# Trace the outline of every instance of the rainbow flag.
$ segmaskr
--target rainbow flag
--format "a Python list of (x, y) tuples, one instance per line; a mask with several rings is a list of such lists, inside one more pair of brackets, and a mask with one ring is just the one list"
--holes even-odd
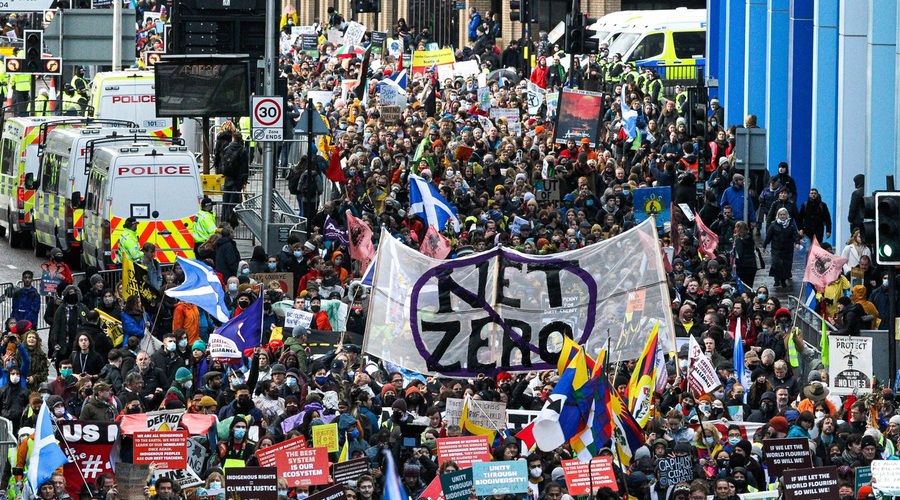
[(657, 322), (654, 326), (630, 379), (626, 392), (628, 407), (642, 429), (649, 419), (653, 391), (656, 385), (657, 371), (657, 360), (659, 323)]

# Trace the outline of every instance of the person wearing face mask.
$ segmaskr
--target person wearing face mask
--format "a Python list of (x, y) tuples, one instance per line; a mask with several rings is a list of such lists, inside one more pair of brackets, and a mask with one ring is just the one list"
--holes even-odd
[(309, 307), (309, 311), (314, 314), (314, 316), (310, 323), (309, 328), (311, 329), (325, 331), (332, 331), (332, 327), (327, 312), (323, 311), (321, 305), (321, 298), (315, 297), (310, 300)]
[(249, 416), (249, 421), (251, 425), (258, 425), (262, 423), (264, 416), (261, 411), (254, 403), (252, 399), (249, 387), (244, 384), (239, 384), (234, 387), (235, 391), (235, 398), (229, 403), (221, 408), (218, 416), (220, 421), (224, 420), (229, 417), (240, 415)]
[(62, 359), (67, 359), (71, 353), (74, 346), (78, 329), (83, 323), (88, 310), (86, 306), (81, 302), (81, 292), (77, 286), (69, 285), (64, 290), (62, 294), (62, 304), (55, 312), (49, 335), (49, 343), (51, 350), (50, 357), (54, 358), (57, 363)]
[(17, 425), (25, 409), (28, 405), (29, 392), (22, 383), (20, 370), (18, 366), (14, 366), (7, 371), (8, 382), (0, 390), (0, 415)]
[(696, 456), (700, 465), (705, 466), (723, 447), (721, 441), (721, 435), (713, 424), (704, 422), (695, 434), (693, 445), (696, 451)]
[[(215, 465), (221, 466), (223, 470), (227, 473), (228, 469), (234, 468), (238, 468), (246, 466), (247, 460), (252, 457), (255, 451), (255, 445), (247, 439), (248, 423), (243, 417), (235, 416), (231, 423), (227, 439), (218, 441), (216, 453), (213, 461)], [(249, 392), (246, 397), (249, 399)]]
[(186, 360), (178, 353), (178, 334), (172, 332), (163, 335), (162, 344), (162, 348), (153, 354), (151, 358), (154, 366), (162, 370), (165, 374), (167, 380), (173, 380), (179, 368), (188, 366)]

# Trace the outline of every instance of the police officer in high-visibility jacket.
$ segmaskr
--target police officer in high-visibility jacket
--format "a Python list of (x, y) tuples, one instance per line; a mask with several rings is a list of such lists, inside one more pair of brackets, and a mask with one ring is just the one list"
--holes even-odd
[(217, 228), (215, 215), (213, 212), (214, 201), (207, 197), (204, 197), (201, 202), (201, 210), (197, 213), (195, 221), (190, 231), (194, 241), (194, 250), (196, 254), (200, 246), (206, 242), (215, 232)]
[(143, 255), (139, 238), (136, 232), (138, 222), (136, 218), (129, 216), (126, 220), (118, 241), (118, 249), (117, 258), (121, 264), (123, 256), (133, 262), (139, 262)]
[[(16, 116), (26, 116), (28, 111), (28, 103), (31, 91), (31, 74), (27, 73), (13, 73), (9, 79), (9, 86), (12, 93), (13, 102), (12, 103)], [(19, 50), (19, 57), (24, 58), (24, 50)]]
[(52, 112), (49, 99), (49, 93), (47, 89), (41, 89), (38, 95), (31, 104), (30, 108), (31, 112), (30, 111), (31, 116), (51, 116)]
[(62, 103), (62, 114), (70, 116), (76, 116), (80, 114), (82, 108), (81, 107), (80, 97), (78, 94), (70, 84), (66, 84), (63, 90)]

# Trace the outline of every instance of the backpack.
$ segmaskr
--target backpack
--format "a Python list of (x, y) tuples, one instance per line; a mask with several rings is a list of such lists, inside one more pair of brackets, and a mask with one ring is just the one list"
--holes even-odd
[(301, 169), (292, 169), (287, 179), (289, 192), (292, 194), (296, 195), (300, 194), (300, 185), (299, 181), (301, 176)]
[(240, 176), (238, 162), (241, 151), (241, 147), (234, 147), (230, 144), (223, 151), (221, 164), (222, 168), (222, 174), (226, 177), (236, 178)]

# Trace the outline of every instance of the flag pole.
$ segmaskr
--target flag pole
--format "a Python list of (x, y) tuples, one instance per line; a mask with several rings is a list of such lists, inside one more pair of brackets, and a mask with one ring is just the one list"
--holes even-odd
[(88, 492), (93, 491), (86, 479), (77, 460), (75, 460), (76, 455), (71, 448), (57, 422), (55, 415), (51, 415), (51, 423), (54, 428), (59, 434), (61, 440), (65, 446), (67, 452), (67, 456), (73, 459), (71, 463), (74, 465)]

